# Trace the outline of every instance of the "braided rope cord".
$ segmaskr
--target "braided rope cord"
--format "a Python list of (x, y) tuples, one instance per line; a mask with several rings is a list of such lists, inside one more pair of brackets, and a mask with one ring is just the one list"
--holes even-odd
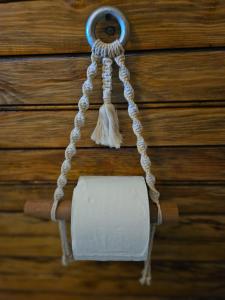
[(128, 103), (128, 114), (132, 121), (132, 127), (133, 131), (136, 136), (137, 140), (137, 150), (141, 156), (140, 161), (142, 168), (146, 174), (145, 178), (149, 189), (150, 196), (153, 202), (157, 205), (158, 211), (158, 224), (162, 224), (162, 218), (159, 200), (160, 193), (155, 189), (155, 176), (151, 172), (151, 161), (147, 153), (147, 145), (142, 135), (142, 125), (138, 117), (138, 108), (134, 101), (134, 91), (132, 86), (130, 82), (130, 73), (125, 64), (125, 57), (124, 52), (115, 58), (115, 61), (119, 67), (119, 80), (123, 83), (124, 87), (124, 96)]
[(103, 95), (103, 99), (104, 103), (111, 103), (111, 99), (112, 81), (112, 63), (113, 63), (112, 59), (108, 57), (104, 57), (102, 60), (102, 81)]
[[(112, 64), (113, 62), (111, 58), (107, 57), (103, 57), (102, 62), (102, 82), (103, 98), (104, 104), (111, 104), (111, 100), (112, 82)], [(105, 124), (98, 119), (96, 127), (93, 132), (91, 136), (91, 139), (95, 141), (97, 144), (101, 144), (100, 139), (100, 135), (98, 131), (100, 127), (101, 129), (101, 138), (108, 142), (108, 131), (106, 126), (109, 124)], [(99, 113), (100, 114), (101, 107), (100, 106)], [(106, 110), (104, 114), (107, 114)]]
[[(159, 199), (160, 194), (155, 187), (155, 176), (151, 172), (151, 161), (147, 153), (147, 145), (142, 135), (142, 125), (138, 117), (138, 108), (134, 101), (134, 91), (130, 82), (130, 73), (125, 64), (125, 60), (124, 49), (121, 54), (114, 59), (117, 64), (119, 68), (119, 80), (123, 83), (124, 87), (124, 96), (128, 103), (128, 113), (132, 121), (132, 126), (134, 134), (136, 135), (137, 141), (136, 145), (139, 153), (141, 157), (140, 160), (141, 165), (146, 175), (145, 179), (147, 184), (149, 188), (150, 197), (157, 206), (158, 210), (158, 224), (162, 224), (162, 214), (160, 206)], [(140, 283), (150, 285), (151, 279), (151, 254), (153, 245), (153, 241), (156, 229), (156, 225), (152, 224), (150, 227), (150, 234), (147, 259), (146, 259), (142, 273), (142, 277), (140, 279)]]
[[(85, 120), (85, 113), (89, 106), (89, 96), (93, 88), (93, 80), (97, 73), (97, 65), (98, 57), (92, 52), (91, 59), (91, 63), (87, 70), (87, 78), (83, 84), (82, 89), (83, 94), (78, 103), (79, 110), (74, 119), (74, 127), (70, 134), (70, 142), (65, 151), (65, 159), (62, 164), (61, 168), (61, 172), (58, 178), (57, 183), (57, 187), (54, 193), (54, 197), (53, 204), (51, 210), (51, 219), (56, 222), (56, 211), (58, 204), (62, 199), (64, 195), (64, 188), (67, 183), (67, 175), (71, 168), (71, 162), (72, 158), (76, 153), (76, 142), (80, 139), (81, 133), (81, 128), (84, 124)], [(61, 240), (63, 254), (62, 259), (63, 264), (65, 265), (72, 259), (71, 248), (69, 245), (66, 234), (66, 227), (65, 220), (59, 220), (59, 229)]]

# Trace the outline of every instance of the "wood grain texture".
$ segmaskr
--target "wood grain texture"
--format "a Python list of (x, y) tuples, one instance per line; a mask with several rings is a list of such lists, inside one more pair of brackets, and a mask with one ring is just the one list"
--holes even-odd
[[(86, 275), (90, 277), (94, 276), (95, 272), (98, 277), (102, 279), (105, 277), (115, 279), (119, 277), (122, 278), (135, 278), (138, 276), (143, 264), (142, 262), (117, 262), (83, 261), (76, 261), (66, 267), (67, 268), (62, 267), (60, 260), (56, 257), (52, 257), (30, 258), (28, 257), (17, 259), (13, 257), (0, 257), (0, 263), (2, 267), (1, 272), (2, 275), (21, 275), (21, 274), (33, 276), (38, 274), (43, 276), (44, 274), (48, 275), (52, 274), (53, 277), (63, 275), (61, 276), (84, 277)], [(224, 270), (225, 266), (223, 263), (219, 264), (218, 262), (210, 262), (186, 261), (179, 270), (180, 274), (185, 275), (188, 280), (192, 279), (192, 274), (188, 272), (185, 274), (185, 272), (192, 268), (192, 272), (198, 273), (198, 279), (201, 280), (206, 279), (210, 272), (212, 274), (216, 271), (219, 279), (224, 279)], [(177, 275), (172, 271), (168, 278), (168, 270), (173, 267), (178, 271), (179, 266), (179, 262), (175, 260), (169, 261), (162, 261), (153, 259), (153, 266), (158, 274), (160, 279), (177, 279)], [(14, 268), (10, 267), (14, 264)]]
[[(205, 183), (201, 185), (197, 184), (194, 184), (176, 183), (167, 185), (158, 183), (157, 186), (160, 192), (160, 201), (171, 201), (177, 203), (181, 215), (184, 214), (225, 214), (224, 197), (225, 199), (225, 189), (224, 185)], [(2, 182), (0, 186), (0, 212), (22, 212), (26, 199), (30, 199), (37, 201), (48, 199), (52, 199), (56, 183), (32, 183), (26, 184)], [(72, 193), (76, 182), (72, 183), (69, 182), (66, 186), (64, 200), (72, 200)]]
[[(153, 251), (153, 259), (168, 261), (168, 260), (185, 261), (224, 261), (225, 255), (225, 244), (223, 241), (210, 243), (207, 241), (175, 241), (169, 237), (165, 240), (156, 239)], [(61, 250), (60, 241), (58, 236), (45, 236), (0, 236), (0, 256), (15, 257), (58, 257), (60, 261)]]
[[(74, 293), (75, 299), (77, 294), (79, 298), (78, 286), (82, 296), (83, 295), (99, 296), (103, 294), (111, 300), (116, 296), (130, 295), (133, 298), (123, 298), (126, 299), (135, 299), (135, 296), (157, 296), (168, 297), (177, 295), (190, 296), (195, 292), (195, 298), (197, 295), (206, 296), (209, 291), (212, 298), (222, 295), (224, 291), (224, 287), (222, 283), (224, 279), (224, 264), (212, 263), (186, 262), (180, 267), (179, 263), (174, 261), (169, 262), (159, 261), (153, 261), (154, 277), (151, 287), (142, 286), (138, 283), (138, 279), (142, 266), (140, 263), (119, 263), (115, 262), (111, 263), (81, 262), (77, 262), (66, 268), (60, 267), (60, 262), (55, 259), (34, 259), (22, 258), (19, 260), (3, 258), (1, 260), (2, 270), (0, 287), (4, 287), (11, 291), (24, 292), (25, 289), (28, 292), (38, 292), (39, 287), (42, 286), (42, 293), (48, 291), (61, 293), (66, 290), (66, 294)], [(10, 268), (10, 265), (15, 265), (14, 269)], [(196, 280), (193, 280), (193, 272), (195, 275)], [(15, 280), (18, 276), (18, 281)]]
[[(186, 241), (207, 241), (220, 242), (225, 241), (224, 233), (225, 227), (225, 215), (186, 215), (184, 216), (180, 215), (178, 224), (172, 225), (163, 224), (157, 228), (156, 238), (161, 240)], [(54, 222), (39, 220), (39, 219), (26, 216), (22, 213), (0, 213), (0, 236), (6, 236), (8, 235), (12, 237), (21, 236), (54, 236), (58, 237), (58, 229)]]
[[(152, 169), (158, 180), (169, 181), (224, 181), (225, 169), (225, 151), (224, 147), (166, 147), (164, 148), (152, 148), (150, 154), (152, 161)], [(64, 150), (19, 150), (3, 151), (0, 151), (0, 181), (52, 181), (56, 182), (64, 155)], [(73, 181), (82, 175), (143, 175), (139, 160), (140, 159), (136, 149), (130, 148), (117, 150), (103, 149), (79, 149), (68, 178)]]
[[(134, 86), (136, 97), (135, 101), (140, 102), (160, 102), (167, 103), (171, 101), (206, 101), (225, 100), (225, 84), (223, 79), (225, 76), (225, 51), (206, 51), (194, 52), (196, 51), (185, 52), (179, 51), (174, 53), (168, 52), (135, 54), (127, 56), (127, 64), (131, 74), (131, 82)], [(21, 59), (0, 59), (0, 105), (43, 104), (76, 104), (81, 94), (81, 87), (86, 75), (86, 69), (90, 61), (90, 57), (74, 56), (69, 57), (57, 56), (50, 57), (25, 58)], [(114, 67), (112, 101), (118, 103), (125, 103), (122, 88), (118, 78), (118, 70)], [(91, 103), (101, 103), (102, 99), (101, 82), (101, 73), (99, 68), (99, 72), (95, 81), (93, 94), (91, 97)]]
[[(98, 296), (107, 295), (121, 296), (128, 295), (139, 295), (139, 297), (146, 296), (157, 296), (170, 297), (178, 295), (183, 295), (184, 298), (190, 296), (194, 293), (197, 296), (206, 296), (210, 293), (211, 297), (217, 296), (218, 297), (223, 295), (224, 291), (224, 286), (222, 280), (218, 281), (214, 280), (199, 280), (193, 281), (185, 280), (185, 276), (177, 277), (177, 280), (157, 280), (156, 278), (150, 287), (142, 287), (138, 280), (138, 276), (135, 278), (122, 279), (120, 278), (112, 280), (107, 278), (101, 279), (91, 277), (83, 278), (74, 278), (63, 276), (59, 278), (54, 278), (47, 276), (34, 277), (22, 276), (14, 276), (6, 275), (1, 277), (2, 286), (15, 291), (34, 291), (38, 290), (37, 286), (42, 287), (42, 291), (55, 292), (62, 292), (67, 291), (66, 294), (72, 292), (76, 295), (78, 289), (84, 295), (93, 295), (94, 297)], [(166, 273), (169, 275), (171, 270)], [(158, 274), (156, 272), (155, 278)], [(181, 281), (183, 278), (184, 282)]]
[[(146, 109), (140, 110), (140, 119), (143, 125), (145, 138), (147, 143), (152, 146), (203, 145), (224, 145), (225, 137), (225, 107), (223, 108), (182, 108)], [(73, 121), (76, 111), (66, 111), (33, 111), (11, 112), (0, 112), (1, 125), (0, 132), (0, 148), (45, 148), (66, 147), (68, 143), (69, 135), (73, 125)], [(92, 132), (96, 125), (98, 117), (98, 110), (87, 112), (85, 127), (82, 128), (82, 134), (81, 139), (78, 143), (78, 146), (85, 147), (92, 147), (96, 145), (90, 138)], [(123, 146), (136, 146), (136, 139), (131, 127), (131, 121), (126, 110), (119, 110), (120, 129), (123, 135)]]
[[(145, 49), (194, 47), (224, 46), (225, 42), (225, 5), (223, 1), (199, 1), (183, 0), (177, 1), (159, 0), (151, 2), (144, 0), (135, 3), (131, 0), (124, 2), (116, 0), (93, 1), (89, 0), (83, 1), (41, 0), (43, 1), (26, 1), (11, 3), (2, 3), (0, 13), (1, 26), (0, 49), (0, 54), (4, 55), (44, 53), (66, 53), (90, 51), (84, 34), (85, 30), (85, 23), (89, 15), (93, 10), (101, 5), (109, 5), (116, 6), (124, 11), (131, 25), (131, 32), (130, 39), (126, 48), (134, 50)], [(101, 33), (107, 25), (105, 23), (97, 37), (103, 38)]]

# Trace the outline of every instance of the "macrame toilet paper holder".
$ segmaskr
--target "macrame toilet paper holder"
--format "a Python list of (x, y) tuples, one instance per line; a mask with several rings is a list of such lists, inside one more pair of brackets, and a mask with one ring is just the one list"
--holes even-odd
[[(178, 211), (176, 203), (163, 202), (160, 206), (159, 201), (159, 193), (155, 187), (155, 178), (151, 171), (151, 162), (147, 152), (147, 146), (142, 135), (142, 125), (138, 118), (138, 108), (134, 101), (134, 91), (129, 81), (130, 77), (129, 71), (125, 65), (125, 57), (123, 47), (127, 41), (129, 36), (129, 24), (121, 11), (113, 7), (108, 6), (101, 7), (92, 13), (86, 24), (86, 36), (89, 43), (92, 48), (91, 63), (87, 70), (87, 78), (82, 87), (83, 94), (78, 103), (79, 110), (74, 119), (74, 127), (70, 135), (70, 142), (65, 151), (65, 159), (62, 164), (60, 176), (57, 181), (57, 187), (54, 194), (54, 200), (36, 201), (29, 200), (25, 203), (24, 212), (27, 215), (44, 219), (51, 219), (58, 222), (63, 254), (63, 263), (65, 265), (73, 259), (71, 252), (71, 248), (66, 233), (66, 221), (70, 219), (71, 201), (61, 201), (64, 195), (64, 188), (67, 183), (67, 175), (71, 167), (71, 162), (72, 158), (76, 153), (76, 142), (80, 139), (81, 133), (81, 129), (85, 122), (85, 113), (89, 106), (89, 96), (93, 89), (93, 80), (97, 73), (97, 66), (99, 61), (102, 61), (103, 105), (100, 107), (97, 125), (91, 137), (96, 143), (110, 147), (119, 148), (122, 142), (122, 137), (119, 130), (119, 122), (116, 110), (114, 106), (111, 102), (112, 78), (112, 65), (114, 60), (119, 68), (119, 77), (124, 86), (124, 96), (128, 103), (128, 113), (132, 122), (132, 128), (137, 140), (137, 149), (141, 158), (140, 160), (141, 166), (145, 173), (145, 180), (149, 191), (150, 209), (150, 217), (152, 228), (150, 237), (149, 252), (148, 258), (145, 262), (145, 265), (140, 282), (149, 284), (151, 279), (150, 259), (154, 234), (156, 224), (167, 223), (172, 223), (178, 221)], [(113, 15), (117, 20), (120, 25), (121, 33), (119, 39), (111, 43), (105, 43), (95, 37), (95, 28), (98, 21), (107, 14)]]

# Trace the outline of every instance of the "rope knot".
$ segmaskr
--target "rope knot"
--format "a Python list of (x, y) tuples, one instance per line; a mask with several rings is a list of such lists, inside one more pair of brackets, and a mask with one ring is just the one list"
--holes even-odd
[[(125, 62), (125, 58), (124, 53), (120, 53), (122, 54), (116, 56), (115, 59), (116, 62), (119, 67), (124, 67)], [(122, 69), (121, 71), (123, 71)]]

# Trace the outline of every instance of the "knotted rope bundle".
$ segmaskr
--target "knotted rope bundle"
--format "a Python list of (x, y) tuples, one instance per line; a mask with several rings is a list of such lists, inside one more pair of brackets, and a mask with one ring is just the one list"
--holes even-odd
[[(87, 70), (87, 78), (83, 84), (82, 89), (83, 94), (78, 103), (79, 110), (74, 119), (74, 127), (70, 134), (70, 142), (65, 151), (65, 159), (62, 164), (61, 169), (61, 173), (57, 181), (57, 187), (54, 193), (54, 199), (51, 211), (51, 219), (56, 222), (56, 211), (58, 204), (62, 199), (64, 195), (64, 188), (67, 182), (67, 175), (71, 167), (71, 162), (72, 158), (76, 153), (76, 142), (81, 138), (81, 129), (85, 122), (85, 114), (89, 106), (89, 96), (93, 89), (93, 80), (97, 74), (98, 62), (102, 61), (103, 103), (99, 111), (99, 116), (96, 127), (91, 137), (96, 143), (111, 147), (120, 148), (122, 137), (119, 131), (119, 123), (117, 113), (114, 106), (111, 102), (112, 78), (112, 65), (114, 60), (119, 68), (119, 78), (124, 87), (124, 96), (128, 103), (128, 113), (132, 121), (132, 127), (137, 139), (137, 148), (140, 155), (140, 163), (145, 173), (145, 177), (149, 190), (151, 200), (157, 205), (158, 211), (158, 224), (162, 224), (162, 216), (159, 201), (159, 193), (155, 187), (155, 178), (151, 171), (151, 162), (147, 152), (147, 146), (142, 135), (142, 126), (138, 116), (138, 108), (134, 101), (134, 91), (130, 82), (130, 74), (125, 64), (125, 59), (124, 50), (119, 40), (109, 43), (105, 43), (100, 40), (96, 40), (92, 48), (91, 63)], [(65, 220), (58, 220), (60, 234), (62, 247), (62, 262), (65, 266), (73, 259), (71, 246), (67, 238), (66, 231), (66, 224)], [(140, 280), (141, 284), (150, 284), (151, 278), (151, 256), (154, 234), (155, 234), (156, 224), (151, 226), (148, 250), (148, 254)]]

